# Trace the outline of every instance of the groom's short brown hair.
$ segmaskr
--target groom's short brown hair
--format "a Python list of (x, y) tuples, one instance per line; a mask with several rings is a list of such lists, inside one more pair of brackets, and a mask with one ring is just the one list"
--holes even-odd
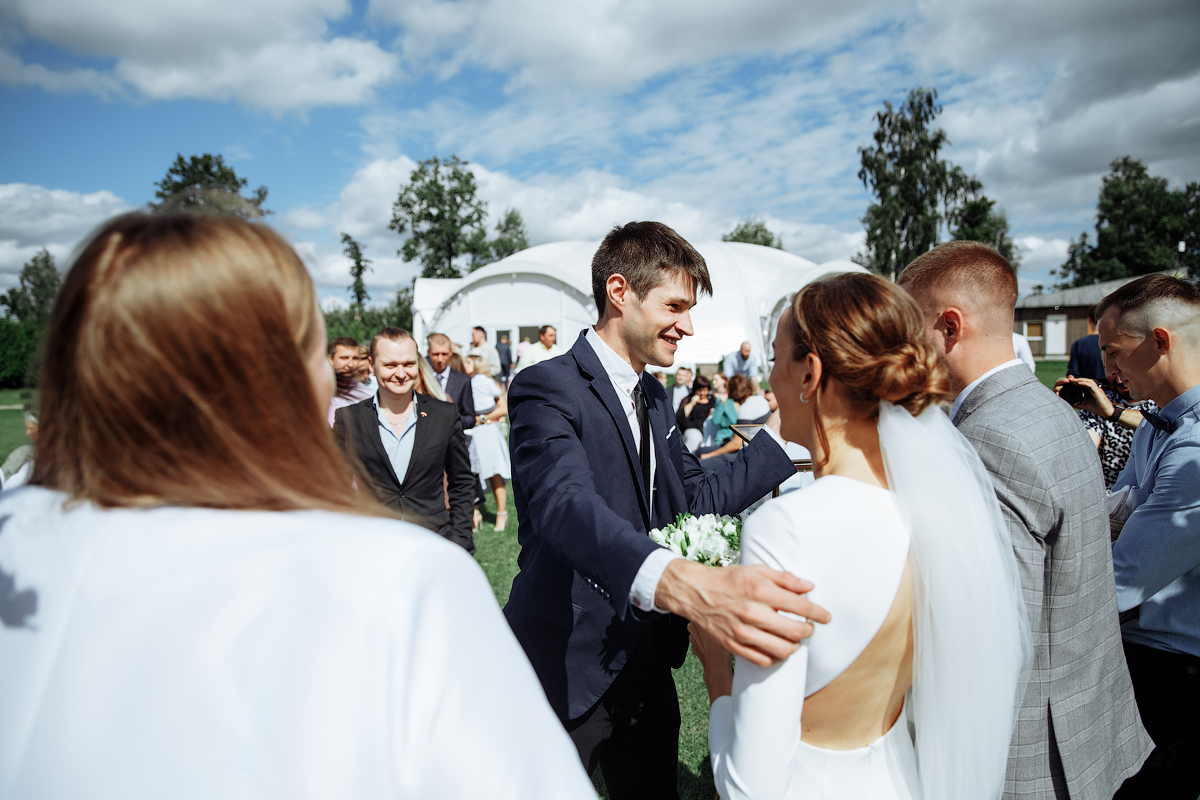
[(696, 290), (711, 295), (712, 288), (705, 260), (687, 241), (671, 228), (659, 222), (643, 221), (614, 227), (602, 242), (592, 261), (592, 288), (599, 318), (603, 318), (606, 310), (606, 282), (614, 274), (623, 275), (640, 301), (663, 282), (664, 272), (682, 272), (688, 276)]

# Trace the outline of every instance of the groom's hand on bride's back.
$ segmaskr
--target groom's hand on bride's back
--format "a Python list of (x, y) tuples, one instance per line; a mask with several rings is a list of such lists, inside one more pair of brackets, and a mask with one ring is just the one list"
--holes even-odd
[[(813, 633), (813, 623), (828, 623), (830, 613), (808, 600), (805, 594), (814, 588), (811, 583), (796, 576), (759, 565), (744, 565), (721, 568), (709, 567), (677, 558), (668, 565), (658, 585), (655, 597), (655, 606), (673, 612), (706, 629), (731, 653), (764, 667), (785, 659), (795, 651), (800, 641)], [(780, 610), (805, 619), (799, 620), (783, 615)]]

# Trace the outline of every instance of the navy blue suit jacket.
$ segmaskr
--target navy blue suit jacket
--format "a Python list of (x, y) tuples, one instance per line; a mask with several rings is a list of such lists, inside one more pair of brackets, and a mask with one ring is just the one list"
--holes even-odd
[[(458, 408), (463, 430), (473, 428), (475, 424), (476, 413), (471, 385), (471, 380), (466, 374), (450, 368), (447, 375), (445, 390), (449, 398)], [(433, 379), (437, 381), (436, 374)]]
[(1067, 375), (1090, 378), (1099, 383), (1105, 382), (1107, 378), (1103, 362), (1103, 356), (1098, 344), (1098, 333), (1079, 338), (1073, 343), (1070, 352)]
[[(658, 546), (647, 537), (647, 530), (672, 523), (677, 513), (738, 513), (796, 472), (792, 462), (772, 440), (759, 436), (729, 464), (707, 477), (695, 457), (684, 449), (667, 391), (648, 372), (642, 375), (657, 463), (653, 508), (648, 506), (640, 475), (640, 460), (623, 406), (597, 355), (582, 334), (570, 352), (521, 371), (508, 391), (514, 500), (519, 521), (520, 565), (504, 613), (538, 675), (552, 707), (563, 721), (578, 718), (601, 697), (625, 664), (636, 643), (641, 625), (661, 615), (635, 609), (629, 601), (630, 587), (645, 558)], [(676, 668), (687, 654), (686, 621), (672, 616), (669, 659)]]

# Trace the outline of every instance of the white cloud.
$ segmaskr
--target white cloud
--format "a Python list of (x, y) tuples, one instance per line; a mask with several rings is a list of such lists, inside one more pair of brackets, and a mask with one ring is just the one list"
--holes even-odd
[(650, 4), (636, 0), (606, 0), (589, 3), (565, 3), (554, 0), (371, 0), (373, 17), (401, 26), (403, 51), (412, 68), (425, 67), (447, 76), (470, 64), (510, 75), (510, 87), (562, 88), (573, 86), (626, 90), (649, 78), (734, 54), (749, 52), (774, 55), (816, 46), (822, 47), (868, 25), (881, 23), (881, 15), (869, 13), (871, 7), (884, 8), (884, 3), (862, 0), (797, 3), (786, 0), (748, 0), (735, 4), (715, 0), (662, 0)]
[(37, 63), (25, 63), (13, 53), (0, 51), (0, 81), (14, 85), (32, 85), (55, 91), (89, 91), (103, 95), (122, 94), (151, 99), (198, 98), (238, 102), (277, 113), (326, 105), (358, 105), (371, 101), (376, 88), (397, 76), (398, 58), (373, 41), (346, 37), (327, 38), (328, 24), (342, 19), (352, 10), (347, 0), (216, 0), (200, 4), (179, 0), (118, 0), (99, 4), (85, 0), (17, 0), (3, 15), (11, 21), (9, 41), (23, 34), (81, 55), (116, 61), (110, 73), (92, 69), (56, 70)]
[(16, 284), (21, 268), (40, 250), (45, 248), (54, 256), (60, 271), (67, 267), (66, 260), (74, 249), (89, 232), (102, 222), (120, 212), (128, 210), (128, 206), (112, 192), (104, 191), (85, 194), (21, 183), (0, 184), (0, 286), (8, 287)]
[(1022, 258), (1018, 271), (1019, 290), (1022, 295), (1029, 293), (1035, 285), (1041, 285), (1048, 289), (1059, 279), (1049, 273), (1058, 268), (1066, 259), (1070, 240), (1058, 238), (1048, 239), (1036, 236), (1027, 236), (1014, 239)]

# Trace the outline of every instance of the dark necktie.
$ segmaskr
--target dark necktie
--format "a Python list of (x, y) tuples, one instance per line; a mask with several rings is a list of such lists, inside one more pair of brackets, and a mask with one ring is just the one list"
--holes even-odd
[(650, 429), (647, 403), (639, 380), (632, 393), (639, 425), (640, 435), (640, 455), (643, 484), (646, 494), (648, 504), (652, 485), (651, 464)]

